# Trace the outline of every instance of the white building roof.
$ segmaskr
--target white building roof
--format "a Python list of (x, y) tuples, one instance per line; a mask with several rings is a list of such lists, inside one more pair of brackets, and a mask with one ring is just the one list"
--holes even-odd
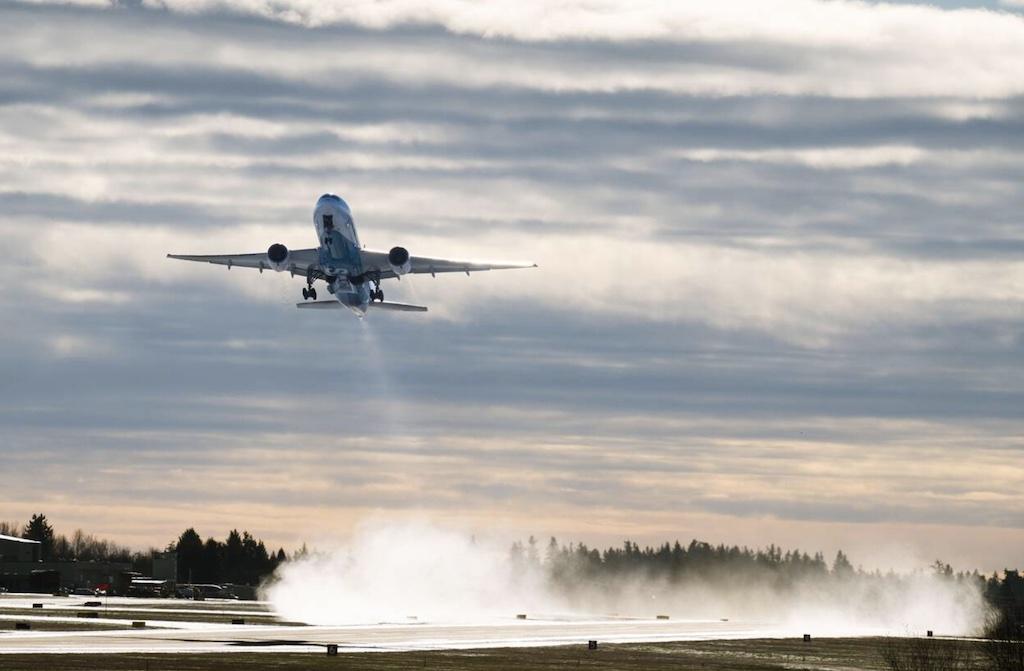
[(18, 537), (4, 535), (0, 534), (0, 541), (7, 541), (24, 543), (40, 545), (42, 544), (39, 541), (31, 540)]

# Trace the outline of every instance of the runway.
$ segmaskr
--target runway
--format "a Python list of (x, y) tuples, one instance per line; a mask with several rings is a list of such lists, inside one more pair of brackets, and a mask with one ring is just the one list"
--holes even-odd
[[(23, 653), (182, 653), (225, 652), (323, 652), (328, 643), (338, 645), (340, 651), (366, 652), (539, 646), (585, 644), (589, 639), (607, 643), (766, 638), (794, 635), (767, 623), (712, 620), (681, 620), (614, 618), (575, 618), (537, 615), (518, 620), (516, 614), (471, 623), (402, 621), (332, 626), (303, 626), (272, 624), (230, 624), (231, 619), (257, 615), (270, 616), (265, 604), (249, 602), (202, 602), (109, 598), (97, 609), (99, 617), (87, 622), (103, 628), (80, 631), (0, 631), (0, 654)], [(0, 620), (33, 623), (84, 624), (76, 612), (88, 612), (83, 598), (8, 598), (0, 600)], [(132, 621), (146, 621), (145, 629), (131, 629)], [(187, 612), (190, 619), (167, 619), (167, 613), (180, 617)], [(32, 609), (32, 603), (43, 603), (43, 609)]]

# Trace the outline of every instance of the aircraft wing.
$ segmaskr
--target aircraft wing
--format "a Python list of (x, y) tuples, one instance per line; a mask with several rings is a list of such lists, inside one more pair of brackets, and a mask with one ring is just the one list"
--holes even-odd
[[(411, 256), (410, 261), (411, 269), (408, 273), (415, 274), (428, 273), (434, 275), (438, 273), (459, 272), (466, 273), (493, 270), (537, 267), (535, 263), (513, 262), (487, 262), (456, 260)], [(379, 272), (381, 278), (397, 277), (388, 261), (388, 252), (360, 250), (361, 258), (364, 272)]]
[[(183, 255), (167, 254), (168, 258), (208, 263), (227, 266), (229, 269), (235, 266), (262, 270), (271, 268), (265, 252), (261, 253), (226, 255)], [(312, 249), (289, 250), (288, 269), (295, 275), (306, 276), (311, 268), (315, 277), (319, 271), (319, 249), (311, 248)]]

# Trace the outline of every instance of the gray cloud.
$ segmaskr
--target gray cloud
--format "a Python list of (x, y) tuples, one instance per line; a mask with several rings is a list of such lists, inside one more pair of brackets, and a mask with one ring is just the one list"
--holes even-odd
[[(0, 333), (0, 423), (5, 461), (22, 475), (0, 502), (11, 514), (48, 503), (61, 524), (105, 523), (113, 533), (160, 543), (193, 516), (291, 541), (311, 488), (323, 519), (364, 510), (421, 508), (452, 516), (477, 510), (517, 529), (535, 523), (541, 509), (567, 524), (618, 505), (641, 526), (672, 514), (687, 529), (714, 515), (713, 530), (743, 529), (747, 518), (879, 528), (889, 522), (1006, 530), (992, 556), (1002, 562), (1020, 551), (1022, 358), (1021, 121), (1020, 95), (894, 95), (885, 87), (856, 98), (829, 95), (827, 87), (796, 85), (820, 59), (852, 48), (761, 39), (486, 39), (437, 26), (303, 27), (223, 12), (194, 16), (134, 7), (114, 11), (12, 4), (0, 8), (0, 234), (6, 239), (0, 305), (15, 326)], [(421, 321), (380, 316), (363, 325), (337, 314), (294, 315), (297, 281), (165, 261), (166, 251), (257, 251), (276, 240), (312, 245), (309, 207), (326, 190), (339, 190), (353, 203), (364, 239), (382, 247), (395, 239), (424, 252), (542, 258), (539, 271), (406, 281), (388, 290), (436, 309)], [(745, 82), (767, 76), (784, 85), (709, 96), (674, 82), (690, 70)], [(88, 506), (135, 508), (154, 528), (148, 537)], [(61, 498), (65, 488), (91, 512), (86, 520)], [(893, 55), (867, 51), (871, 68)], [(434, 73), (418, 80), (410, 62)], [(153, 511), (172, 501), (176, 516)], [(60, 51), (42, 48), (62, 34)], [(576, 76), (581, 87), (552, 85)]]

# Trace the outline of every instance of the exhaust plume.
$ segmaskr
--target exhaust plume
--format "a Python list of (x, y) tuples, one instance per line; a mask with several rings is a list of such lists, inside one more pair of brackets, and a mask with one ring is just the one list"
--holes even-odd
[(594, 573), (592, 553), (589, 565), (570, 552), (534, 551), (519, 553), (494, 539), (477, 537), (421, 521), (364, 523), (346, 545), (300, 557), (283, 564), (262, 592), (282, 617), (311, 624), (329, 625), (418, 621), (466, 623), (513, 618), (516, 613), (530, 613), (532, 617), (591, 618), (609, 616), (650, 618), (663, 613), (675, 619), (756, 622), (764, 625), (764, 635), (895, 635), (920, 634), (929, 629), (940, 635), (970, 635), (981, 631), (988, 610), (976, 581), (926, 571), (905, 575), (822, 570), (817, 575), (779, 576), (770, 568), (737, 570), (728, 567), (672, 580), (643, 570), (621, 570), (603, 575)]

